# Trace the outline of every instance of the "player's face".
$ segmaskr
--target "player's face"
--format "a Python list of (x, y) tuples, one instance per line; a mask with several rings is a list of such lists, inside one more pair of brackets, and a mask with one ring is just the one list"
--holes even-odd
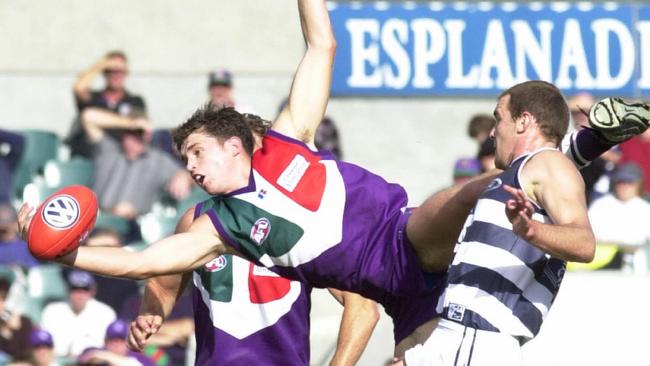
[(190, 173), (195, 182), (204, 190), (211, 194), (222, 194), (227, 193), (233, 190), (231, 184), (235, 161), (233, 152), (228, 148), (228, 144), (220, 141), (215, 137), (204, 133), (196, 132), (189, 135), (181, 148), (181, 154), (186, 164), (186, 168)]
[(505, 95), (499, 99), (494, 112), (494, 116), (496, 120), (496, 124), (491, 133), (491, 138), (495, 139), (495, 146), (496, 150), (495, 155), (495, 166), (500, 169), (506, 169), (511, 162), (514, 145), (515, 128), (516, 126), (509, 109), (510, 95)]

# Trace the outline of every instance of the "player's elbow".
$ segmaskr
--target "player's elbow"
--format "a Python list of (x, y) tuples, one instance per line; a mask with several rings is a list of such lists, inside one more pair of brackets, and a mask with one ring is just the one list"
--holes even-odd
[(374, 301), (368, 300), (368, 302), (365, 306), (365, 311), (369, 320), (369, 321), (373, 326), (374, 327), (378, 322), (380, 318), (380, 314), (377, 305)]
[(375, 301), (365, 298), (360, 295), (348, 292), (344, 292), (342, 298), (342, 302), (345, 307), (350, 307), (354, 309), (357, 314), (361, 314), (365, 318), (367, 322), (373, 326), (379, 321), (380, 315)]
[(595, 254), (595, 239), (592, 234), (591, 237), (584, 241), (583, 244), (578, 247), (574, 254), (575, 257), (570, 260), (574, 262), (587, 263), (593, 261)]
[(336, 52), (337, 44), (336, 39), (332, 36), (322, 36), (309, 42), (308, 47), (313, 50), (318, 50), (319, 52), (328, 53), (329, 57), (333, 59)]
[(154, 276), (153, 272), (144, 270), (139, 268), (135, 268), (124, 272), (120, 277), (123, 277), (132, 280), (140, 281), (141, 280), (146, 280)]
[(593, 261), (594, 260), (595, 252), (595, 246), (591, 246), (593, 247), (583, 249), (575, 261), (576, 262), (585, 263), (589, 263)]

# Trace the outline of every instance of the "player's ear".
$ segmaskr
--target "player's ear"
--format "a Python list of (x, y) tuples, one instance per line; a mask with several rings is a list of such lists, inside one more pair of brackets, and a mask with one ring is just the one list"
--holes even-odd
[(515, 121), (516, 123), (516, 129), (518, 133), (522, 133), (524, 132), (529, 128), (536, 122), (536, 118), (529, 112), (528, 111), (524, 111), (519, 118)]
[(243, 152), (244, 152), (244, 150), (242, 142), (240, 138), (235, 136), (231, 136), (233, 137), (228, 138), (225, 143), (224, 145), (229, 154), (233, 157), (237, 156)]

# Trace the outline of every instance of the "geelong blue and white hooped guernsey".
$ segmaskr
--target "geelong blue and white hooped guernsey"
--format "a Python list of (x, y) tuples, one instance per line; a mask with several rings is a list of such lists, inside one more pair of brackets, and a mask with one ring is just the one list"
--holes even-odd
[[(448, 283), (443, 296), (438, 303), (438, 309), (445, 319), (476, 329), (503, 333), (513, 336), (522, 344), (531, 339), (537, 334), (546, 315), (558, 292), (566, 265), (565, 261), (551, 256), (513, 233), (511, 224), (505, 214), (505, 203), (512, 196), (503, 189), (503, 185), (521, 188), (519, 178), (521, 169), (527, 161), (542, 149), (530, 154), (519, 157), (504, 172), (494, 179), (482, 194), (466, 222), (455, 250), (455, 256), (448, 273)], [(536, 207), (533, 219), (550, 223), (550, 219), (543, 209)]]

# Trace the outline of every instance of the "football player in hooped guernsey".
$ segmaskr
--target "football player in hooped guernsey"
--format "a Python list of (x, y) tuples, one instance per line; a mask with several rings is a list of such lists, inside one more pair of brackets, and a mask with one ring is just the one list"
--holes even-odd
[[(173, 132), (174, 140), (194, 180), (213, 197), (203, 203), (204, 212), (192, 222), (187, 231), (166, 238), (137, 253), (124, 251), (117, 248), (81, 247), (58, 260), (62, 263), (104, 275), (140, 279), (159, 275), (184, 273), (202, 267), (224, 254), (237, 254), (284, 277), (304, 282), (316, 287), (329, 287), (355, 292), (381, 303), (395, 321), (396, 340), (400, 341), (396, 354), (427, 339), (435, 313), (436, 296), (452, 257), (454, 244), (473, 205), (498, 171), (484, 174), (464, 184), (438, 192), (413, 211), (405, 209), (408, 201), (404, 189), (356, 165), (334, 160), (331, 155), (314, 151), (314, 133), (324, 114), (328, 101), (335, 43), (327, 11), (322, 0), (298, 0), (299, 8), (307, 49), (295, 74), (288, 103), (258, 144), (250, 129), (249, 119), (259, 117), (241, 114), (230, 108), (218, 109), (209, 105), (197, 110), (191, 118)], [(28, 226), (27, 209), (21, 210), (22, 231)]]

